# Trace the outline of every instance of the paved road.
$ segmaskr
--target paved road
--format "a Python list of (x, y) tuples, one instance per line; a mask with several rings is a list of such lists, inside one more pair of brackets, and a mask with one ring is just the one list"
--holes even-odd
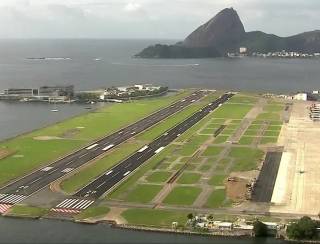
[(204, 97), (209, 92), (203, 91), (196, 91), (191, 95), (167, 107), (156, 112), (145, 118), (95, 142), (85, 148), (83, 148), (63, 158), (16, 181), (0, 189), (0, 203), (13, 204), (20, 202), (32, 194), (45, 187), (56, 180), (77, 168), (105, 153), (109, 150), (137, 134), (144, 131), (166, 118), (180, 111), (189, 105)]
[(215, 109), (219, 107), (233, 96), (232, 94), (225, 94), (219, 98), (191, 116), (184, 121), (174, 127), (155, 140), (151, 143), (145, 146), (125, 160), (120, 163), (110, 170), (103, 175), (102, 175), (85, 187), (76, 193), (73, 197), (81, 198), (96, 199), (98, 198), (111, 189), (135, 170), (145, 162), (153, 156), (160, 152), (168, 145), (183, 133), (197, 123)]

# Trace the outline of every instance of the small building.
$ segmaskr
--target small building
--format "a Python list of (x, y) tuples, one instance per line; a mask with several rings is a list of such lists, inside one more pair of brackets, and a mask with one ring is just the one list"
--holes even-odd
[(306, 93), (299, 93), (293, 96), (294, 101), (295, 100), (307, 101), (308, 99), (308, 94)]
[(247, 52), (247, 48), (245, 47), (240, 47), (239, 50), (240, 54), (246, 54)]

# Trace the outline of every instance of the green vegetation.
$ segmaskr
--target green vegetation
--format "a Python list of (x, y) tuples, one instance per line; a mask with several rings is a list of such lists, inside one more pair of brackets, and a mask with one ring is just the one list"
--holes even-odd
[(143, 145), (138, 143), (134, 144), (130, 143), (126, 143), (118, 148), (110, 152), (109, 155), (100, 160), (99, 160), (92, 164), (88, 165), (85, 169), (80, 171), (74, 175), (68, 178), (61, 183), (61, 187), (64, 191), (68, 193), (72, 193), (89, 183), (93, 179), (98, 176), (102, 174), (110, 168), (118, 163), (118, 162), (127, 157), (138, 149)]
[(269, 131), (265, 131), (264, 136), (267, 136), (278, 137), (280, 133), (280, 131), (271, 131), (267, 130)]
[(13, 216), (30, 217), (35, 218), (40, 217), (48, 213), (49, 211), (49, 209), (35, 207), (22, 205), (14, 205), (10, 210), (9, 215)]
[(163, 186), (159, 185), (139, 184), (129, 193), (125, 200), (129, 202), (147, 203), (149, 202), (159, 193)]
[(320, 224), (310, 218), (305, 216), (306, 217), (303, 217), (298, 221), (297, 222), (292, 224), (287, 227), (287, 234), (289, 238), (294, 239), (303, 240), (307, 240), (316, 239), (317, 237), (317, 227), (320, 226)]
[(233, 147), (230, 152), (228, 156), (235, 158), (235, 161), (233, 167), (232, 166), (233, 171), (248, 171), (256, 169), (258, 164), (262, 159), (264, 155), (264, 152), (258, 149), (254, 149), (245, 147)]
[(281, 112), (284, 108), (284, 106), (282, 105), (277, 105), (273, 104), (275, 105), (268, 105), (264, 107), (264, 111), (274, 113)]
[(203, 156), (216, 156), (220, 154), (223, 150), (224, 149), (223, 147), (211, 146), (209, 147), (204, 151)]
[(226, 175), (213, 175), (209, 181), (208, 183), (211, 185), (216, 186), (222, 186), (224, 183), (224, 181), (226, 177)]
[(94, 218), (103, 216), (107, 214), (111, 210), (108, 207), (104, 206), (100, 206), (96, 207), (91, 207), (83, 211), (79, 214), (75, 216), (75, 219), (82, 220), (90, 218)]
[(250, 104), (254, 104), (259, 100), (255, 97), (247, 96), (239, 95), (235, 95), (237, 96), (233, 96), (229, 101), (231, 103), (243, 103)]
[(218, 118), (227, 118), (240, 119), (244, 118), (247, 113), (249, 112), (252, 107), (252, 105), (244, 104), (232, 104), (229, 103), (225, 104), (221, 107), (217, 109), (217, 110), (213, 112), (213, 116), (217, 117)]
[(198, 182), (200, 180), (201, 176), (200, 174), (194, 173), (183, 173), (179, 178), (177, 182), (177, 183), (182, 184), (194, 184)]
[(170, 211), (151, 209), (128, 209), (122, 213), (122, 217), (126, 219), (129, 224), (136, 225), (159, 226), (167, 227), (171, 227), (173, 221), (174, 222), (178, 222), (179, 225), (184, 225), (187, 221), (187, 214), (186, 212), (178, 211)]
[(145, 179), (149, 182), (156, 183), (162, 183), (167, 181), (172, 174), (172, 173), (165, 171), (156, 171), (158, 172), (154, 172)]
[(240, 145), (251, 145), (253, 142), (255, 138), (256, 137), (242, 136), (239, 142)]
[(273, 113), (269, 112), (267, 113), (262, 113), (258, 115), (256, 119), (259, 120), (280, 120), (280, 115), (277, 113)]
[(260, 140), (260, 144), (277, 143), (278, 138), (276, 137), (262, 137), (261, 142)]
[(255, 237), (263, 237), (268, 236), (268, 230), (266, 225), (265, 224), (258, 220), (257, 220), (253, 222), (253, 228), (254, 226), (253, 231), (255, 235)]
[(218, 190), (214, 190), (209, 197), (206, 204), (206, 207), (213, 208), (217, 208), (222, 207), (224, 203), (226, 198), (226, 194), (224, 189), (216, 189)]
[(167, 204), (178, 205), (192, 205), (193, 203), (201, 192), (201, 189), (197, 187), (182, 186), (180, 187), (175, 187), (164, 200), (163, 203)]
[(216, 144), (220, 144), (224, 143), (228, 140), (229, 136), (225, 136), (219, 135), (219, 136), (215, 138), (214, 143)]
[(0, 160), (0, 186), (13, 179), (23, 175), (52, 161), (59, 157), (67, 154), (80, 147), (85, 145), (99, 137), (109, 134), (124, 126), (130, 124), (139, 119), (188, 95), (191, 91), (187, 91), (174, 96), (169, 96), (144, 100), (135, 101), (130, 103), (116, 104), (110, 106), (106, 106), (100, 109), (87, 114), (78, 116), (56, 124), (0, 143), (0, 148), (4, 148), (17, 153)]

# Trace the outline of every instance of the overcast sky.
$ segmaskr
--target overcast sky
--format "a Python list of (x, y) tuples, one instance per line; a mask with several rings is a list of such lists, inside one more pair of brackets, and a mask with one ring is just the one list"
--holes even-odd
[(0, 38), (147, 38), (182, 39), (197, 27), (207, 21), (223, 8), (233, 7), (238, 11), (247, 31), (258, 30), (285, 36), (315, 29), (320, 29), (320, 0), (0, 0)]

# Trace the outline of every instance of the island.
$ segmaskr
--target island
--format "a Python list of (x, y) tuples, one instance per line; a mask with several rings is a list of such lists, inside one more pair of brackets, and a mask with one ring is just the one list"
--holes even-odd
[(252, 55), (274, 53), (285, 52), (289, 53), (288, 58), (292, 53), (305, 54), (302, 56), (307, 57), (308, 55), (319, 56), (320, 50), (320, 31), (318, 30), (303, 33), (288, 37), (280, 37), (276, 35), (266, 33), (259, 31), (246, 32), (244, 26), (237, 13), (233, 8), (226, 8), (220, 12), (214, 17), (206, 23), (202, 25), (190, 34), (184, 41), (171, 45), (157, 44), (146, 48), (134, 56), (137, 58), (206, 58), (219, 57), (236, 56), (242, 52), (248, 55)]

